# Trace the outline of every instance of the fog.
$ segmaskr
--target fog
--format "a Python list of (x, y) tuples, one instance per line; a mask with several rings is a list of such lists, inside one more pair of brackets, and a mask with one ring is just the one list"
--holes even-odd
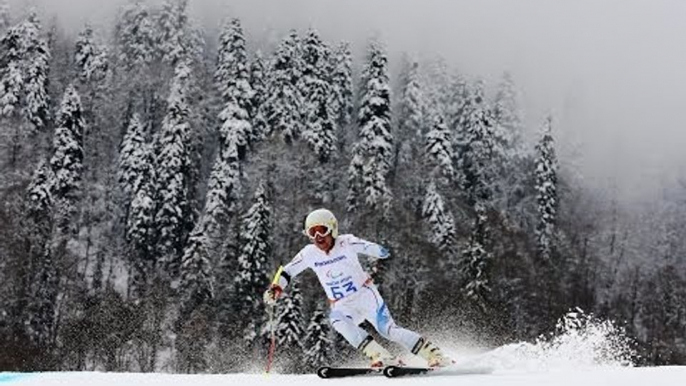
[[(441, 56), (466, 75), (482, 77), (493, 86), (505, 69), (511, 71), (521, 91), (526, 121), (531, 131), (537, 130), (546, 114), (553, 113), (562, 161), (574, 166), (589, 186), (601, 190), (615, 185), (620, 198), (632, 202), (660, 195), (664, 186), (679, 177), (686, 177), (686, 107), (686, 0), (573, 0), (566, 1), (540, 0), (415, 0), (274, 0), (189, 0), (195, 17), (207, 29), (215, 29), (224, 16), (240, 16), (250, 37), (264, 36), (266, 30), (281, 31), (291, 27), (301, 28), (316, 27), (329, 40), (351, 40), (358, 49), (370, 36), (379, 35), (392, 53), (407, 52), (422, 57)], [(78, 31), (86, 20), (97, 24), (110, 22), (122, 1), (90, 0), (32, 0), (31, 4), (46, 14), (55, 13), (66, 31)], [(14, 12), (28, 2), (9, 1)]]

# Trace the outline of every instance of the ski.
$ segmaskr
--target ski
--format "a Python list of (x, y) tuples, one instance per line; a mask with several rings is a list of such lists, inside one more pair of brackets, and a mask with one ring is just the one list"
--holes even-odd
[(383, 369), (383, 373), (386, 377), (391, 378), (413, 375), (429, 374), (436, 375), (468, 375), (489, 374), (494, 370), (486, 367), (480, 368), (442, 367), (443, 368), (416, 367), (409, 367), (389, 366)]
[(367, 368), (361, 367), (357, 368), (351, 367), (334, 367), (325, 366), (318, 368), (317, 373), (319, 377), (324, 379), (357, 376), (373, 374), (379, 374), (383, 372), (383, 368)]
[(426, 373), (433, 370), (432, 368), (416, 367), (407, 367), (393, 366), (389, 366), (384, 368), (383, 373), (387, 378), (392, 378), (409, 375), (425, 374)]

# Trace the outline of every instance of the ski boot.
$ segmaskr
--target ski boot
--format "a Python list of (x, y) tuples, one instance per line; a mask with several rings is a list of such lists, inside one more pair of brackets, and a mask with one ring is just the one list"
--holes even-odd
[(426, 360), (429, 367), (433, 368), (450, 366), (456, 363), (453, 360), (446, 356), (441, 352), (440, 348), (431, 342), (421, 337), (413, 349), (412, 353), (421, 357)]
[(368, 336), (359, 347), (362, 351), (371, 361), (370, 367), (375, 368), (381, 368), (389, 366), (401, 366), (404, 364), (398, 358), (394, 356), (378, 343), (370, 336)]

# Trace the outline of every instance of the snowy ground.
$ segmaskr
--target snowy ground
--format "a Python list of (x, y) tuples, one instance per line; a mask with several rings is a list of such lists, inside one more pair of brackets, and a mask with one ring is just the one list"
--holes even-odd
[[(609, 322), (598, 321), (577, 313), (570, 313), (560, 321), (554, 334), (531, 343), (523, 342), (504, 346), (488, 351), (472, 347), (466, 347), (463, 340), (446, 337), (439, 340), (450, 356), (458, 361), (460, 368), (492, 369), (491, 374), (452, 375), (434, 374), (392, 379), (388, 379), (379, 374), (352, 378), (322, 380), (315, 375), (284, 375), (276, 373), (269, 375), (263, 373), (263, 364), (256, 364), (251, 374), (192, 375), (168, 374), (104, 373), (92, 372), (0, 373), (0, 386), (220, 386), (264, 386), (271, 385), (286, 386), (334, 384), (358, 386), (401, 383), (407, 385), (458, 386), (494, 386), (498, 385), (527, 386), (639, 386), (647, 385), (686, 386), (686, 367), (632, 367), (631, 359), (636, 357), (622, 331)], [(420, 365), (415, 358), (404, 358), (411, 365)]]
[(497, 371), (489, 375), (429, 376), (418, 376), (410, 378), (387, 379), (382, 376), (374, 376), (329, 380), (321, 380), (315, 375), (279, 375), (249, 374), (213, 375), (188, 375), (152, 374), (73, 372), (57, 373), (31, 373), (27, 374), (7, 373), (0, 373), (0, 385), (5, 386), (39, 386), (131, 386), (135, 385), (154, 386), (227, 386), (233, 385), (248, 386), (284, 385), (293, 386), (319, 384), (350, 385), (361, 386), (368, 385), (391, 384), (446, 386), (458, 384), (464, 386), (524, 385), (529, 386), (589, 386), (602, 385), (635, 386), (652, 385), (671, 386), (684, 385), (686, 381), (686, 367), (655, 367), (651, 368), (612, 368), (572, 369), (541, 372), (507, 372)]

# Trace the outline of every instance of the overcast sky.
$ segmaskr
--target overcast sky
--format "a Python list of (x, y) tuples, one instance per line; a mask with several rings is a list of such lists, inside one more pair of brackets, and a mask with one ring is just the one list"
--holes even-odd
[[(406, 51), (421, 56), (440, 55), (467, 75), (484, 77), (487, 82), (495, 82), (504, 69), (511, 71), (523, 94), (526, 118), (530, 126), (539, 126), (547, 112), (552, 112), (557, 122), (556, 128), (565, 157), (574, 152), (578, 154), (576, 162), (589, 185), (600, 188), (616, 183), (624, 198), (646, 198), (661, 193), (660, 183), (679, 174), (686, 176), (686, 0), (324, 0), (189, 0), (196, 18), (206, 27), (215, 28), (223, 16), (241, 16), (248, 34), (259, 36), (268, 26), (276, 29), (316, 27), (328, 39), (346, 39), (361, 47), (369, 36), (379, 34), (392, 52)], [(101, 0), (11, 0), (12, 7), (32, 1), (38, 9), (57, 14), (67, 29), (78, 30), (86, 19), (96, 23), (110, 19), (123, 1)]]

